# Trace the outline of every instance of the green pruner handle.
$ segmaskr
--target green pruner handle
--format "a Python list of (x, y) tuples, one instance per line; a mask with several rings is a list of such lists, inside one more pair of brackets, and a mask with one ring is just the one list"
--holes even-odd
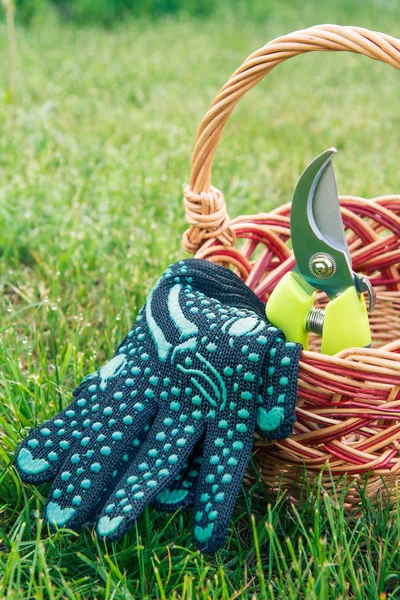
[(371, 345), (371, 335), (367, 311), (364, 296), (358, 293), (354, 287), (350, 287), (326, 305), (321, 350), (324, 354), (333, 355), (343, 350), (353, 347), (366, 347)]
[(288, 272), (275, 287), (270, 296), (266, 308), (266, 316), (271, 323), (283, 331), (287, 341), (297, 342), (301, 344), (306, 351), (308, 347), (308, 331), (306, 331), (306, 322), (308, 313), (313, 307), (315, 301), (316, 293), (308, 294), (295, 278), (292, 272)]

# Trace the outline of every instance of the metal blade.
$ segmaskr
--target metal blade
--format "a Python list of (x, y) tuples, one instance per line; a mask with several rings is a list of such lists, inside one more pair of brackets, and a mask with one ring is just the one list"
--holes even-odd
[(320, 170), (320, 176), (315, 179), (315, 188), (308, 210), (310, 223), (313, 218), (317, 229), (321, 234), (321, 238), (328, 242), (332, 247), (337, 249), (346, 253), (351, 264), (351, 259), (346, 238), (340, 210), (335, 177), (332, 161), (333, 156), (336, 154), (336, 150), (332, 149), (332, 153), (327, 166)]
[(297, 266), (295, 270), (310, 287), (323, 290), (331, 299), (354, 284), (350, 255), (345, 236), (340, 210), (333, 167), (331, 161), (337, 150), (332, 148), (319, 155), (305, 170), (299, 180), (294, 193), (291, 212), (291, 228), (292, 244)]

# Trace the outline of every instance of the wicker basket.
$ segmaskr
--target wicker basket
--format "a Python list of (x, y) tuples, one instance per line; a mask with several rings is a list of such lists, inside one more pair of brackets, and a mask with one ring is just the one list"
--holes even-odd
[[(322, 486), (327, 490), (335, 483), (337, 490), (345, 495), (348, 506), (355, 507), (360, 503), (360, 487), (368, 497), (375, 498), (379, 489), (384, 490), (387, 497), (393, 497), (400, 469), (400, 196), (387, 196), (370, 200), (349, 196), (341, 197), (342, 216), (347, 230), (354, 269), (369, 276), (377, 293), (377, 307), (370, 320), (373, 337), (373, 348), (349, 349), (333, 357), (319, 353), (319, 340), (315, 336), (311, 341), (311, 351), (301, 353), (297, 420), (292, 437), (280, 442), (269, 443), (256, 439), (257, 452), (255, 458), (265, 483), (270, 489), (287, 488), (295, 501), (304, 489), (322, 472)], [(248, 57), (220, 91), (200, 125), (193, 156), (190, 184), (184, 191), (186, 216), (190, 226), (182, 238), (185, 248), (197, 256), (233, 267), (240, 276), (264, 301), (281, 277), (293, 268), (294, 260), (288, 245), (290, 204), (270, 212), (229, 219), (222, 193), (210, 185), (212, 161), (227, 119), (240, 98), (276, 66), (290, 57), (307, 52), (328, 50), (347, 51), (362, 54), (400, 69), (400, 41), (386, 35), (359, 28), (324, 25), (296, 32), (274, 40)], [(317, 302), (324, 304), (322, 295)]]

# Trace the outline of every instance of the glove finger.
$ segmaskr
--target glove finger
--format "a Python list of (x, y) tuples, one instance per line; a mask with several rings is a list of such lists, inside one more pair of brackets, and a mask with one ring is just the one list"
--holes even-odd
[(186, 509), (194, 504), (196, 488), (202, 460), (203, 444), (201, 440), (196, 446), (192, 454), (189, 458), (188, 462), (177, 476), (170, 486), (158, 494), (152, 504), (156, 509), (167, 512), (174, 512), (180, 508)]
[(285, 342), (280, 331), (271, 326), (266, 331), (271, 332), (276, 331), (276, 340), (269, 352), (269, 361), (268, 366), (265, 370), (268, 376), (262, 382), (258, 399), (257, 416), (256, 420), (258, 432), (266, 439), (284, 439), (291, 435), (296, 418), (295, 409), (297, 398), (297, 389), (296, 384), (298, 377), (298, 369), (301, 346), (293, 342)]
[[(135, 396), (141, 394), (141, 388), (144, 384), (142, 362), (137, 354), (137, 346), (143, 341), (138, 339), (141, 334), (141, 326), (137, 325), (128, 335), (114, 357), (93, 374), (88, 376), (73, 393), (75, 400), (63, 411), (54, 418), (46, 422), (31, 432), (21, 445), (16, 455), (15, 464), (23, 480), (29, 483), (40, 483), (53, 480), (65, 459), (66, 455), (74, 442), (82, 437), (82, 432), (91, 425), (93, 415), (105, 409), (110, 410), (110, 405), (117, 399), (114, 392), (121, 396), (121, 404), (129, 404)], [(137, 323), (143, 318), (139, 315)]]
[(104, 402), (108, 402), (110, 397), (110, 384), (116, 388), (121, 385), (121, 377), (126, 378), (128, 371), (124, 369), (127, 357), (123, 354), (119, 354), (114, 357), (96, 373), (87, 377), (73, 393), (75, 400), (65, 409), (51, 420), (46, 421), (40, 426), (32, 430), (19, 447), (15, 460), (15, 465), (23, 481), (37, 484), (53, 480), (75, 440), (80, 438), (85, 427), (89, 426), (94, 413), (100, 410)]
[(131, 526), (147, 505), (153, 501), (156, 495), (171, 484), (189, 457), (194, 447), (203, 434), (203, 424), (198, 421), (183, 423), (177, 419), (177, 413), (169, 413), (157, 416), (145, 442), (135, 458), (133, 463), (120, 480), (113, 493), (107, 500), (97, 525), (97, 534), (111, 541), (122, 537)]
[(231, 516), (250, 456), (253, 444), (253, 435), (255, 424), (255, 417), (245, 409), (240, 409), (241, 414), (245, 415), (243, 419), (246, 423), (245, 427), (238, 428), (237, 418), (228, 423), (227, 428), (222, 431), (215, 422), (208, 425), (206, 433), (201, 469), (197, 484), (194, 514), (194, 535), (197, 545), (202, 552), (215, 552), (223, 546), (226, 536)]
[(95, 508), (105, 488), (109, 487), (111, 482), (118, 472), (122, 470), (124, 462), (129, 460), (132, 454), (136, 451), (149, 428), (156, 411), (156, 401), (147, 404), (145, 408), (138, 412), (132, 407), (127, 415), (118, 414), (115, 419), (110, 420), (106, 429), (101, 422), (95, 422), (82, 438), (74, 446), (62, 466), (61, 472), (54, 481), (45, 510), (45, 516), (50, 525), (60, 527), (66, 525), (72, 529), (77, 529), (88, 520)]
[(119, 481), (130, 466), (134, 458), (138, 452), (146, 437), (150, 427), (146, 425), (141, 434), (138, 434), (134, 441), (135, 443), (131, 445), (125, 452), (120, 462), (116, 464), (111, 478), (104, 487), (96, 502), (93, 506), (93, 508), (90, 514), (87, 518), (84, 524), (87, 525), (94, 525), (98, 519), (101, 511), (106, 501), (110, 495), (117, 482)]
[(89, 411), (85, 406), (89, 402), (85, 397), (79, 397), (75, 402), (51, 420), (45, 422), (40, 426), (32, 430), (21, 444), (16, 454), (15, 465), (23, 481), (38, 484), (53, 480), (60, 468), (70, 448), (81, 435), (82, 423)]

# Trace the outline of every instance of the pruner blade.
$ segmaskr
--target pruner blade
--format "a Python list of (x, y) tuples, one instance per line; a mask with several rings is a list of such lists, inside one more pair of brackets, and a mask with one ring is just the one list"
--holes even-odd
[(370, 289), (356, 282), (361, 278), (353, 272), (351, 258), (346, 239), (344, 227), (341, 215), (332, 160), (337, 151), (332, 147), (318, 156), (305, 170), (299, 180), (294, 193), (291, 212), (291, 233), (293, 250), (296, 261), (296, 266), (294, 272), (299, 282), (303, 281), (304, 286), (324, 291), (331, 300), (352, 286), (361, 291)]

